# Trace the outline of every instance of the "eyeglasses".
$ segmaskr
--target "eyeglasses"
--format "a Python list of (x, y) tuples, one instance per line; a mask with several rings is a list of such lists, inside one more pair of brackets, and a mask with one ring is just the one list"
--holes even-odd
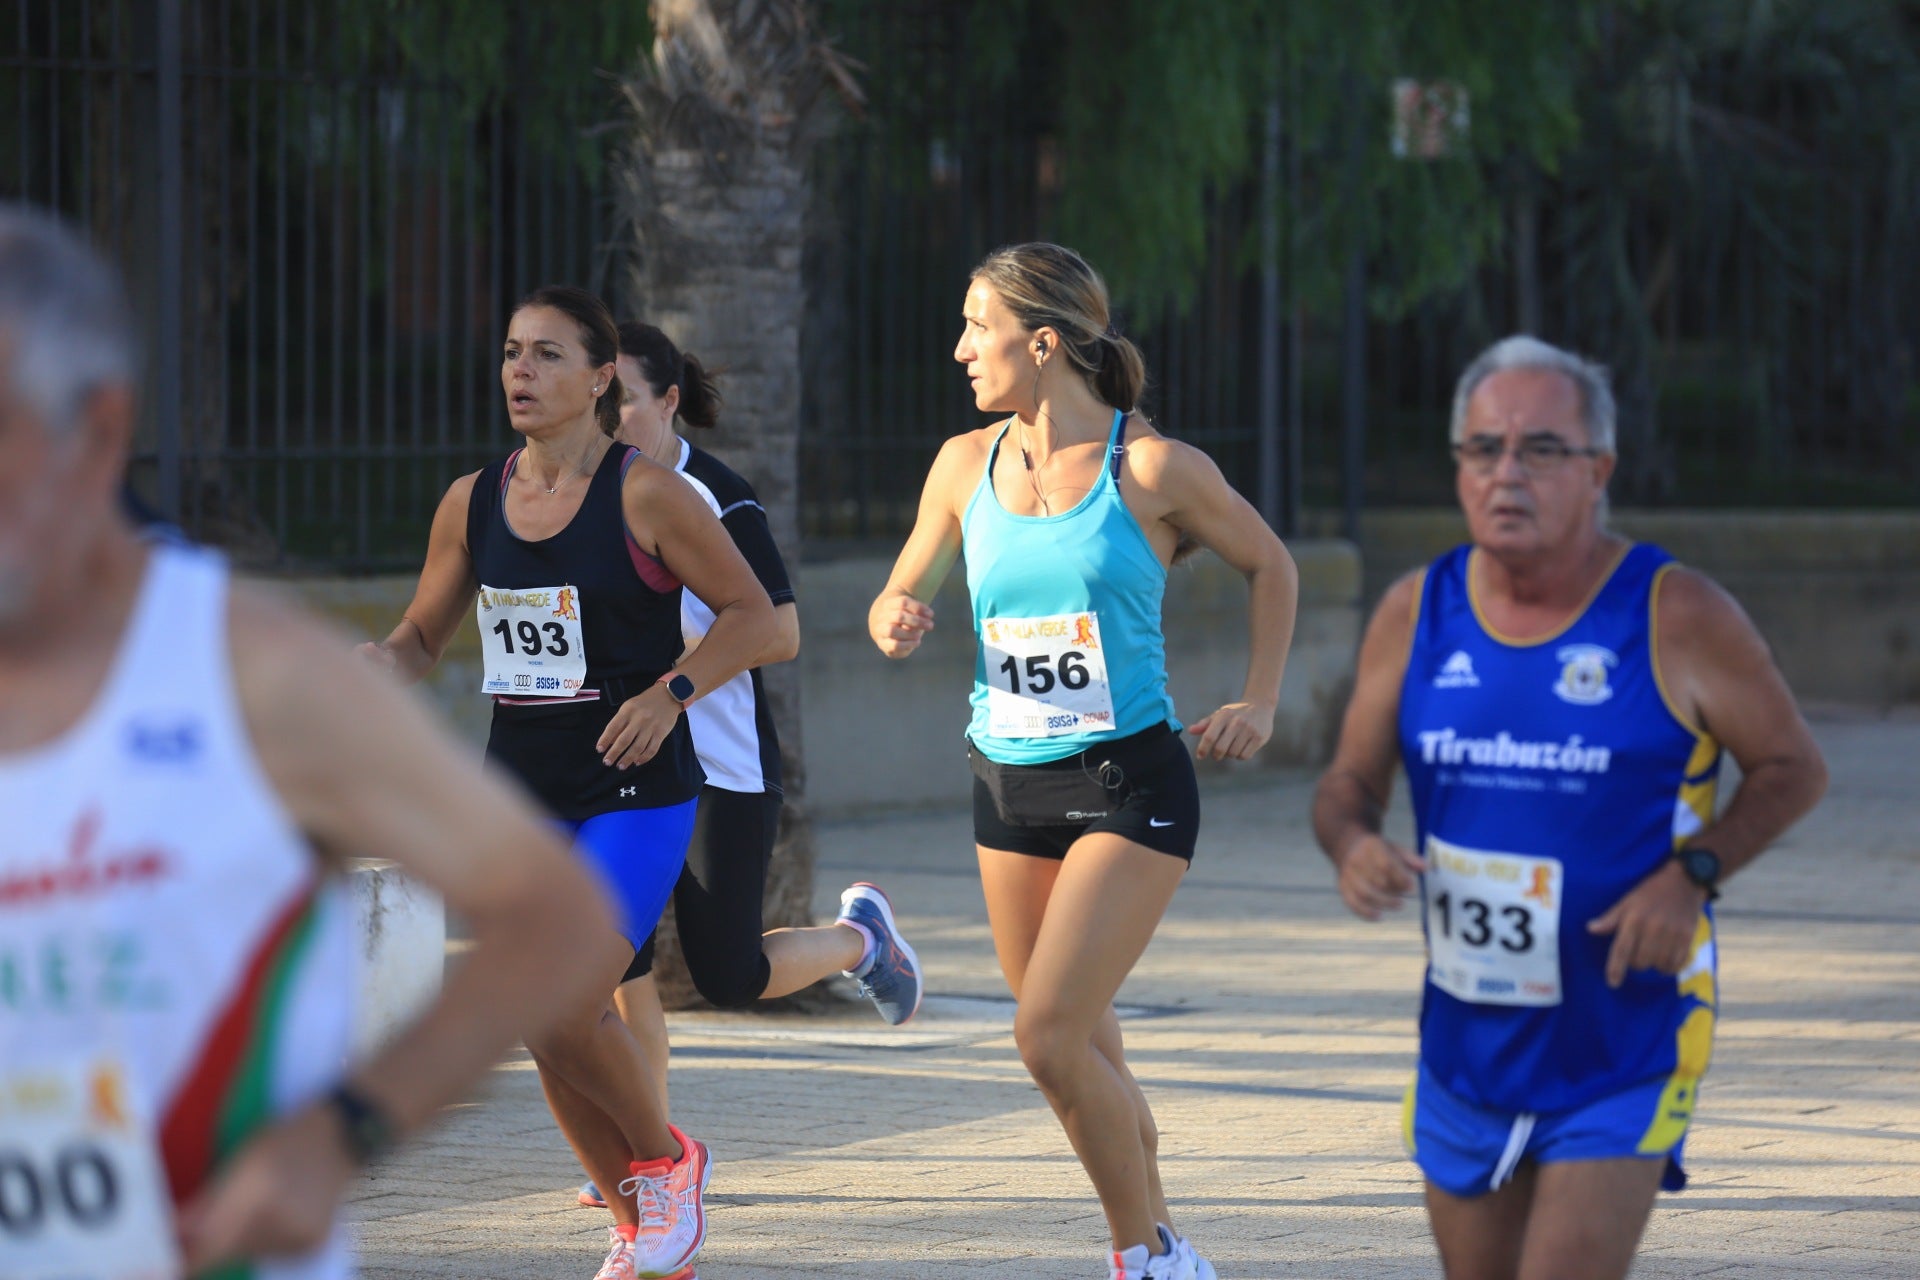
[[(1605, 451), (1593, 446), (1575, 447), (1553, 433), (1524, 436), (1511, 450), (1523, 472), (1532, 477), (1555, 471), (1573, 457), (1597, 457)], [(1504, 437), (1489, 435), (1477, 435), (1452, 445), (1450, 450), (1460, 465), (1476, 475), (1491, 474), (1510, 450)]]

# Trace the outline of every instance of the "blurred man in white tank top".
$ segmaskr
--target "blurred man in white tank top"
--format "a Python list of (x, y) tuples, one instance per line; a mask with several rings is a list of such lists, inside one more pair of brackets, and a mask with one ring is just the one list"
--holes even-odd
[[(263, 1280), (333, 1280), (351, 1272), (337, 1211), (358, 1166), (458, 1096), (516, 1040), (589, 995), (588, 939), (610, 920), (597, 886), (512, 788), (488, 778), (411, 700), (354, 657), (347, 641), (231, 578), (214, 554), (142, 542), (120, 512), (119, 493), (134, 422), (136, 353), (128, 309), (110, 270), (70, 232), (19, 206), (0, 206), (0, 813), (0, 1136), (14, 1190), (0, 1223), (0, 1270), (13, 1280), (167, 1280), (220, 1267)], [(423, 1016), (369, 1060), (349, 1068), (351, 924), (338, 876), (348, 854), (392, 859), (468, 921), (477, 940)]]

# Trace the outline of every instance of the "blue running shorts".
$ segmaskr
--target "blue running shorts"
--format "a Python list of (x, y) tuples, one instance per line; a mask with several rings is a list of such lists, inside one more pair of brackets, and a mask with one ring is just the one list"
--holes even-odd
[(573, 833), (578, 850), (603, 879), (614, 904), (617, 928), (637, 948), (652, 933), (680, 875), (693, 830), (698, 804), (697, 797), (675, 805), (607, 812), (562, 825)]
[(1422, 1063), (1403, 1100), (1402, 1135), (1410, 1155), (1429, 1180), (1453, 1196), (1469, 1198), (1500, 1189), (1523, 1162), (1550, 1163), (1630, 1157), (1665, 1160), (1662, 1189), (1679, 1191), (1687, 1182), (1682, 1163), (1685, 1135), (1692, 1116), (1696, 1086), (1667, 1077), (1647, 1081), (1578, 1108), (1552, 1113), (1511, 1113), (1481, 1108), (1442, 1087)]

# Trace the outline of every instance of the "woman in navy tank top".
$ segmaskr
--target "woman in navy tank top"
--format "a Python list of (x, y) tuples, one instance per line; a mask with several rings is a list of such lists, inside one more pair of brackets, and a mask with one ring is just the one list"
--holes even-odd
[(970, 735), (977, 851), (997, 955), (1019, 1005), (1014, 1030), (1022, 1058), (1057, 1114), (1101, 1201), (1113, 1236), (1113, 1280), (1194, 1280), (1214, 1272), (1173, 1229), (1156, 1164), (1154, 1118), (1125, 1061), (1112, 999), (1150, 939), (1193, 855), (1199, 822), (1199, 791), (1167, 690), (1160, 608), (1168, 567), (1188, 545), (1207, 546), (1246, 576), (1251, 592), (1250, 657), (1243, 697), (1190, 725), (1200, 758), (1250, 759), (1268, 739), (1293, 626), (1298, 574), (1286, 549), (1202, 452), (1159, 435), (1135, 410), (1145, 379), (1139, 351), (1113, 327), (1104, 283), (1076, 253), (1052, 244), (1026, 244), (995, 251), (974, 271), (955, 359), (966, 365), (977, 407), (998, 420), (945, 442), (926, 483), (915, 527), (870, 615), (870, 634), (887, 657), (909, 657), (935, 622), (929, 602), (964, 549), (978, 643)]
[[(689, 1271), (706, 1229), (700, 1195), (708, 1175), (707, 1149), (670, 1124), (640, 1047), (606, 1006), (636, 947), (650, 932), (682, 867), (703, 776), (682, 714), (687, 704), (742, 672), (774, 638), (773, 605), (717, 517), (676, 474), (616, 442), (620, 396), (615, 325), (598, 298), (567, 286), (533, 292), (513, 313), (503, 350), (502, 381), (511, 422), (525, 446), (452, 485), (435, 515), (426, 561), (413, 602), (386, 641), (368, 648), (404, 678), (417, 681), (438, 662), (470, 607), (478, 613), (483, 691), (495, 699), (488, 758), (516, 776), (576, 836), (579, 852), (600, 872), (617, 905), (622, 931), (605, 936), (600, 994), (531, 1048), (557, 1121), (585, 1167), (611, 1197), (615, 1221), (601, 1280)], [(680, 661), (682, 582), (711, 607), (715, 619), (702, 644)]]

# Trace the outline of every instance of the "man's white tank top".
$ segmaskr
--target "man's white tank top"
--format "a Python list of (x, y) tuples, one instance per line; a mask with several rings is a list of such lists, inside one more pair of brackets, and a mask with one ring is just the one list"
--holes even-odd
[[(171, 1239), (171, 1210), (200, 1191), (253, 1132), (319, 1096), (345, 1071), (355, 981), (350, 902), (336, 878), (327, 876), (267, 780), (249, 739), (234, 684), (228, 634), (228, 572), (222, 559), (202, 551), (155, 546), (117, 656), (94, 703), (62, 739), (0, 760), (0, 1149), (24, 1155), (14, 1181), (42, 1192), (28, 1233), (0, 1224), (0, 1273), (88, 1277), (168, 1275), (154, 1232)], [(337, 1229), (330, 1244), (306, 1259), (237, 1268), (220, 1276), (284, 1280), (334, 1280), (350, 1273), (344, 1233)]]

